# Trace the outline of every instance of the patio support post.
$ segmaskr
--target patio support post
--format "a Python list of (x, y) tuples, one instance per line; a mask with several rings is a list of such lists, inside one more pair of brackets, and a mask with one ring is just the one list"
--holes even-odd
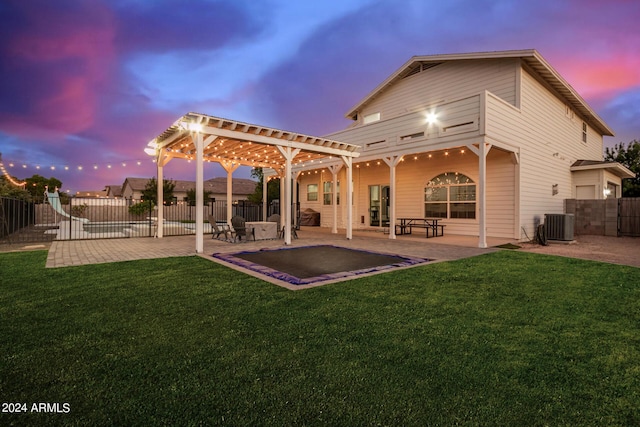
[(268, 196), (267, 192), (268, 186), (267, 187), (268, 182), (267, 179), (269, 178), (264, 175), (264, 169), (263, 172), (263, 178), (262, 189), (263, 193), (262, 202), (263, 209), (262, 221), (266, 222), (267, 218), (267, 206)]
[(389, 166), (390, 170), (390, 206), (389, 235), (389, 239), (396, 239), (395, 231), (396, 213), (396, 167), (401, 160), (403, 159), (403, 155), (397, 155), (393, 156), (385, 157), (383, 159), (385, 163)]
[(353, 192), (353, 188), (352, 163), (353, 158), (348, 156), (343, 155), (342, 158), (343, 161), (346, 166), (346, 179), (347, 183), (346, 196), (347, 215), (346, 222), (346, 237), (349, 241), (352, 239), (353, 221), (353, 202), (352, 198)]
[(338, 195), (337, 188), (337, 175), (343, 165), (340, 164), (336, 165), (327, 166), (332, 175), (332, 208), (333, 212), (332, 229), (332, 234), (337, 234), (337, 215), (338, 211), (337, 204)]
[(233, 173), (241, 164), (236, 164), (224, 162), (220, 164), (227, 173), (227, 185), (226, 189), (227, 195), (227, 224), (231, 227), (231, 218), (233, 215)]
[(292, 165), (292, 159), (302, 150), (298, 149), (294, 149), (290, 146), (285, 147), (277, 146), (277, 148), (285, 159), (285, 171), (284, 175), (285, 183), (285, 206), (287, 207), (284, 211), (284, 242), (287, 246), (291, 244), (291, 227), (292, 223), (291, 212), (291, 187)]
[(159, 152), (156, 157), (157, 171), (157, 194), (157, 209), (156, 218), (157, 224), (155, 237), (159, 238), (163, 238), (164, 210), (164, 196), (163, 191), (164, 187), (163, 182), (164, 181), (163, 174), (163, 169), (166, 164), (172, 159), (168, 156), (161, 156)]
[(203, 210), (204, 206), (203, 195), (203, 175), (204, 161), (203, 157), (204, 153), (204, 143), (202, 135), (200, 132), (192, 132), (192, 136), (196, 149), (196, 213), (195, 217), (196, 225), (195, 223), (196, 243), (196, 253), (201, 253), (204, 251), (203, 246)]
[(298, 171), (293, 174), (292, 189), (292, 195), (293, 199), (292, 206), (293, 216), (294, 214), (293, 220), (295, 225), (299, 227), (299, 225), (297, 221), (297, 216), (296, 216), (298, 204), (298, 180), (301, 173), (302, 172)]
[(284, 227), (285, 223), (285, 212), (286, 208), (285, 199), (285, 171), (281, 169), (280, 171), (279, 178), (280, 181), (279, 186), (280, 191), (279, 198), (279, 204), (281, 220), (281, 227)]
[[(156, 226), (156, 230), (155, 237), (159, 238), (163, 238), (163, 229), (164, 219), (163, 215), (164, 211), (163, 188), (163, 164), (162, 159), (158, 155), (157, 162), (157, 199)], [(150, 215), (153, 216), (151, 212), (150, 211)]]
[(479, 238), (478, 247), (483, 248), (487, 248), (486, 229), (486, 158), (488, 153), (491, 148), (491, 144), (481, 142), (479, 145), (478, 155), (479, 159), (479, 176), (478, 197), (479, 229)]

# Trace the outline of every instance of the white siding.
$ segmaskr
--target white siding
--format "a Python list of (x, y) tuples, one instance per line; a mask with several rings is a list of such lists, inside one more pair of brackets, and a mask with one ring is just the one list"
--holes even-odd
[[(367, 228), (369, 223), (369, 185), (389, 185), (389, 167), (381, 160), (384, 156), (404, 154), (406, 159), (396, 168), (396, 213), (398, 217), (424, 217), (424, 186), (429, 179), (441, 173), (451, 171), (465, 174), (478, 183), (478, 158), (466, 145), (487, 141), (493, 146), (487, 157), (487, 237), (534, 237), (535, 226), (543, 220), (545, 213), (562, 213), (564, 199), (574, 198), (577, 183), (572, 181), (570, 166), (578, 159), (601, 160), (603, 143), (601, 135), (589, 126), (586, 144), (582, 139), (582, 119), (575, 111), (567, 110), (567, 104), (519, 64), (518, 59), (447, 62), (397, 82), (366, 105), (360, 116), (380, 112), (382, 120), (364, 125), (358, 125), (330, 135), (334, 139), (363, 146), (362, 155), (354, 164), (354, 228)], [(478, 235), (478, 220), (444, 220), (447, 234)], [(322, 213), (322, 225), (330, 227), (334, 208), (322, 205), (322, 195), (320, 190), (318, 203), (307, 203), (305, 194), (301, 194), (302, 209), (310, 207)], [(300, 183), (316, 182), (321, 190), (323, 181), (330, 180), (331, 174), (325, 170), (320, 176), (302, 175)], [(437, 110), (439, 122), (433, 126), (426, 123), (425, 112)], [(338, 210), (338, 227), (344, 227), (346, 207), (342, 204)], [(452, 128), (451, 132), (442, 130), (449, 124), (465, 124)], [(345, 200), (346, 185), (341, 184), (341, 201)], [(425, 133), (403, 141), (403, 136), (421, 133)], [(607, 182), (601, 181), (597, 190), (602, 191)], [(346, 172), (342, 169), (339, 179), (344, 182)]]
[(485, 90), (489, 91), (515, 106), (516, 100), (516, 76), (518, 61), (513, 58), (503, 60), (479, 60), (455, 62), (447, 62), (401, 80), (380, 94), (364, 107), (359, 116), (380, 112), (383, 120), (399, 116), (415, 109), (428, 107), (435, 103), (445, 102), (475, 94)]
[[(530, 74), (522, 70), (521, 124), (516, 130), (519, 144), (521, 148), (521, 222), (529, 236), (533, 236), (534, 224), (542, 218), (545, 213), (563, 213), (563, 200), (573, 197), (572, 179), (570, 167), (577, 159), (587, 159), (598, 160), (602, 158), (602, 137), (590, 129), (587, 143), (582, 143), (582, 120), (576, 115), (572, 118), (566, 115), (566, 104), (555, 96)], [(553, 185), (557, 185), (557, 194), (553, 194)]]

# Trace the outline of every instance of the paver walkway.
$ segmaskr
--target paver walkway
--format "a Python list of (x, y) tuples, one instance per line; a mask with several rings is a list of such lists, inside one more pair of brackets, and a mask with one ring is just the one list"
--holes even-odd
[[(173, 236), (160, 239), (150, 238), (138, 238), (62, 241), (52, 241), (45, 267), (51, 268), (132, 260), (195, 255), (195, 236), (189, 236)], [(320, 244), (329, 244), (351, 248), (377, 251), (396, 254), (434, 259), (439, 261), (458, 259), (477, 255), (496, 250), (476, 248), (478, 238), (457, 238), (453, 236), (448, 240), (454, 244), (446, 244), (447, 236), (429, 239), (415, 236), (399, 236), (394, 241), (381, 233), (369, 232), (354, 233), (353, 239), (347, 240), (343, 234), (332, 234), (326, 229), (310, 229), (304, 228), (298, 232), (300, 238), (292, 240), (292, 246), (304, 246)], [(283, 247), (283, 240), (268, 240), (240, 243), (232, 243), (211, 239), (211, 235), (205, 235), (203, 256), (209, 256), (216, 252), (226, 253)]]

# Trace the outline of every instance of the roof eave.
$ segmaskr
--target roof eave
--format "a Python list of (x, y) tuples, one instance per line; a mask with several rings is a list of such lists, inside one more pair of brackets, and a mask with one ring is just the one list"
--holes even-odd
[(623, 165), (617, 162), (610, 163), (606, 163), (590, 165), (572, 166), (569, 171), (585, 171), (590, 170), (605, 169), (611, 173), (623, 179), (631, 178), (635, 178), (636, 174), (629, 169)]

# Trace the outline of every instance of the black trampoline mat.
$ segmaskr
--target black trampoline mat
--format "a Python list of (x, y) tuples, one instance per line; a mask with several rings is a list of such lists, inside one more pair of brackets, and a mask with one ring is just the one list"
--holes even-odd
[(249, 252), (242, 252), (231, 254), (213, 254), (213, 256), (236, 265), (294, 284), (307, 284), (320, 281), (409, 266), (430, 261), (422, 258), (409, 257), (327, 245), (311, 246), (264, 250)]

